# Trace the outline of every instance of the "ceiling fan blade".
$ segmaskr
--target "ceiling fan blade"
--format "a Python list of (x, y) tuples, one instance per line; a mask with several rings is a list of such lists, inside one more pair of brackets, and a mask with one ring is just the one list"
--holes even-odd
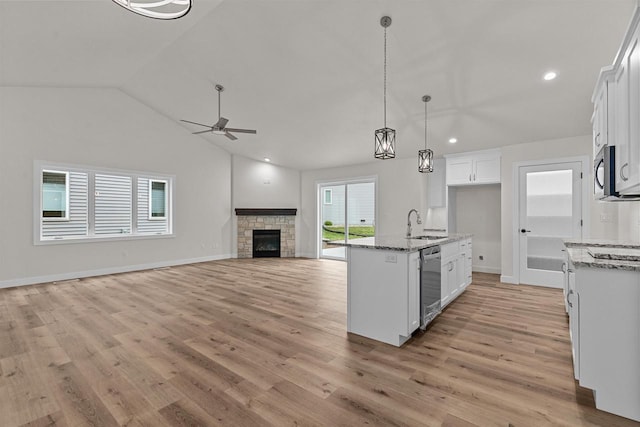
[(208, 130), (195, 132), (191, 133), (195, 135), (207, 133), (209, 132), (212, 132), (212, 129), (210, 129)]
[(246, 129), (242, 129), (226, 128), (225, 130), (229, 132), (241, 133), (256, 134), (257, 134), (257, 131), (255, 130)]
[(181, 119), (180, 121), (189, 123), (193, 124), (210, 128), (213, 126), (209, 125), (208, 125), (195, 122)]
[(225, 136), (230, 139), (233, 140), (237, 140), (238, 138), (231, 134), (227, 132), (225, 132)]
[(213, 127), (220, 129), (224, 129), (227, 123), (228, 123), (228, 119), (224, 118), (225, 117), (220, 117), (218, 121)]

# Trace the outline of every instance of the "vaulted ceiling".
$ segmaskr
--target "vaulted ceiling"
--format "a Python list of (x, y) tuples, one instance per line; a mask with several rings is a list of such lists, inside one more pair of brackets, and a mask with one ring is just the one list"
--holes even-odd
[[(424, 144), (424, 94), (430, 94), (428, 145), (439, 155), (591, 133), (591, 94), (600, 68), (612, 63), (636, 4), (634, 0), (196, 0), (189, 15), (174, 21), (159, 21), (138, 16), (107, 0), (0, 0), (0, 86), (117, 87), (185, 128), (185, 138), (175, 144), (189, 144), (192, 138), (204, 138), (226, 150), (260, 160), (267, 155), (276, 163), (301, 170), (373, 161), (373, 131), (383, 126), (383, 30), (379, 22), (381, 16), (390, 15), (394, 21), (388, 31), (388, 125), (398, 132), (397, 157), (413, 157)], [(214, 124), (218, 117), (215, 83), (223, 84), (222, 115), (231, 120), (227, 126), (257, 128), (258, 135), (240, 135), (236, 142), (212, 133), (193, 137), (188, 133), (201, 129), (178, 121), (182, 119)], [(558, 72), (558, 78), (548, 83), (541, 76), (549, 69)], [(447, 142), (451, 136), (459, 139), (456, 145)]]

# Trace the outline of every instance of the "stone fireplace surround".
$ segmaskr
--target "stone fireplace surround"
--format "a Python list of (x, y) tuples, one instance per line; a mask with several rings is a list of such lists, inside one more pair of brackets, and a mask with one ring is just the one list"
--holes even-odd
[(295, 257), (295, 217), (298, 209), (280, 208), (236, 208), (237, 222), (237, 246), (238, 258), (252, 258), (253, 246), (253, 230), (277, 229), (281, 229), (281, 257)]

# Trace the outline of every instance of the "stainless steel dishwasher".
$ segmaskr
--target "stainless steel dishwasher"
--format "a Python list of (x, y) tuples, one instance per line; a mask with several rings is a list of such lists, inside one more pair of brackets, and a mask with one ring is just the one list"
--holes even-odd
[(441, 251), (440, 246), (433, 246), (421, 250), (421, 304), (420, 327), (423, 331), (429, 323), (441, 312)]

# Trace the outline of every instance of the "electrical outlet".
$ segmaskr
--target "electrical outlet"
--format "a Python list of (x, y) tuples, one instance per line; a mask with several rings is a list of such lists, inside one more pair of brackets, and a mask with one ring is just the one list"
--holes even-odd
[(386, 254), (385, 257), (385, 262), (390, 263), (397, 263), (397, 255), (395, 254)]
[(601, 213), (600, 216), (600, 221), (603, 223), (608, 223), (612, 222), (612, 218), (610, 214), (606, 213)]

